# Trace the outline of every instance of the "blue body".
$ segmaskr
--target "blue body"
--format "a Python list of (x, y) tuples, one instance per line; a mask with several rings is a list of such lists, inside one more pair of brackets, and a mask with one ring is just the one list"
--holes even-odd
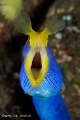
[[(48, 59), (48, 70), (42, 82), (39, 86), (39, 88), (35, 88), (32, 90), (30, 95), (33, 97), (33, 102), (37, 112), (41, 120), (70, 120), (69, 114), (68, 113), (64, 102), (62, 98), (59, 94), (61, 90), (63, 82), (61, 71), (59, 66), (54, 57), (52, 53), (52, 48), (49, 42), (48, 43), (46, 48)], [(21, 86), (24, 91), (24, 92), (29, 93), (32, 87), (32, 86), (27, 76), (25, 69), (25, 60), (27, 55), (31, 48), (29, 42), (30, 41), (27, 41), (24, 47), (23, 52), (23, 62), (20, 73), (20, 80)]]
[(40, 97), (33, 97), (33, 102), (38, 115), (39, 115), (40, 119), (41, 120), (71, 120), (68, 112), (63, 99), (61, 95), (56, 95), (53, 97), (49, 97), (45, 98), (44, 96), (44, 98)]

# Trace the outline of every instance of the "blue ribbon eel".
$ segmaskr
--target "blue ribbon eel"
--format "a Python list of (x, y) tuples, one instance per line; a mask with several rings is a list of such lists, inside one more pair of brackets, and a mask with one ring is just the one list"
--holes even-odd
[(63, 85), (63, 80), (61, 71), (59, 66), (56, 60), (53, 55), (52, 50), (52, 48), (48, 40), (48, 35), (52, 35), (52, 34), (57, 32), (63, 30), (63, 29), (65, 25), (64, 21), (60, 20), (57, 19), (59, 18), (55, 15), (52, 15), (51, 17), (47, 19), (44, 29), (42, 32), (35, 32), (32, 28), (31, 22), (29, 17), (26, 13), (22, 12), (24, 13), (18, 13), (17, 18), (16, 18), (14, 23), (17, 30), (22, 33), (30, 36), (26, 43), (25, 44), (23, 50), (23, 61), (22, 66), (20, 72), (20, 83), (23, 90), (23, 91), (31, 96), (32, 96), (34, 105), (37, 113), (40, 118), (40, 120), (71, 120), (68, 111), (66, 107), (63, 99), (60, 93), (62, 91)]

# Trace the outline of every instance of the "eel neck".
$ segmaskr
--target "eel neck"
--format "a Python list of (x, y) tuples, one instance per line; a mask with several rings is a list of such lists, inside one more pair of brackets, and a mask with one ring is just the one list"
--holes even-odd
[(40, 118), (40, 120), (71, 120), (68, 112), (62, 97), (61, 95), (55, 95), (57, 96), (49, 97), (33, 97), (33, 101), (36, 111)]

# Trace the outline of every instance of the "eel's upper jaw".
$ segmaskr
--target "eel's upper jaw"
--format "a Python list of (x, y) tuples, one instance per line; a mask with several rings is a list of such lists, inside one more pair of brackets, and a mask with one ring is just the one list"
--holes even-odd
[(46, 49), (40, 48), (38, 47), (36, 48), (32, 49), (34, 48), (31, 49), (26, 57), (25, 66), (26, 73), (29, 79), (29, 80), (33, 87), (39, 87), (39, 86), (43, 80), (47, 72), (48, 68), (48, 58), (47, 54)]

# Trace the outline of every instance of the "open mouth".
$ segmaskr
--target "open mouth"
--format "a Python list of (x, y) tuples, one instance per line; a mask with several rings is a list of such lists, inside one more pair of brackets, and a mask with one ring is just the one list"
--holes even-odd
[(26, 57), (25, 66), (26, 73), (29, 79), (29, 80), (33, 87), (39, 87), (39, 86), (43, 80), (47, 72), (48, 68), (48, 58), (47, 53), (45, 49), (39, 49), (41, 50), (35, 49), (31, 49)]
[(31, 71), (33, 75), (35, 80), (37, 80), (38, 77), (42, 68), (41, 57), (40, 52), (36, 52), (34, 57), (32, 61)]

